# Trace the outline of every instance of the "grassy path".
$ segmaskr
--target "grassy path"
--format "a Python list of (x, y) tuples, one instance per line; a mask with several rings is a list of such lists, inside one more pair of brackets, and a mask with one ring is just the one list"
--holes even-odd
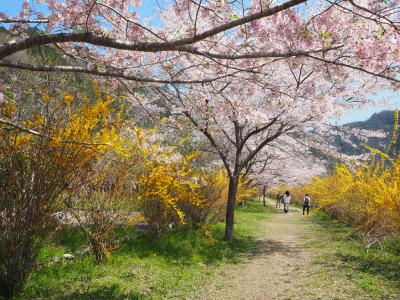
[[(257, 235), (257, 243), (250, 255), (243, 261), (219, 271), (202, 293), (201, 298), (206, 299), (400, 299), (399, 287), (393, 286), (393, 282), (378, 272), (372, 275), (355, 263), (346, 260), (354, 246), (351, 242), (344, 245), (342, 240), (344, 232), (329, 227), (329, 224), (321, 224), (321, 220), (312, 216), (304, 216), (298, 208), (292, 207), (288, 215), (274, 208), (274, 203), (269, 201), (268, 206), (274, 211), (264, 222)], [(386, 270), (396, 272), (396, 268), (392, 266), (394, 270)], [(356, 254), (353, 258), (361, 258)], [(367, 262), (372, 258), (366, 257)], [(391, 274), (396, 278), (396, 274)]]
[(38, 270), (32, 274), (26, 287), (16, 299), (100, 300), (117, 299), (264, 299), (400, 299), (400, 243), (385, 254), (374, 248), (367, 254), (362, 243), (347, 227), (337, 222), (312, 213), (309, 217), (302, 215), (299, 209), (292, 207), (288, 215), (276, 210), (271, 200), (265, 209), (260, 202), (252, 202), (236, 210), (235, 241), (231, 243), (223, 242), (224, 224), (220, 222), (209, 227), (211, 235), (206, 235), (203, 229), (195, 229), (167, 234), (158, 239), (139, 234), (128, 228), (121, 228), (115, 237), (126, 239), (104, 264), (96, 265), (92, 257), (88, 256), (66, 261), (53, 259), (67, 253), (72, 253), (86, 246), (82, 232), (76, 228), (66, 228), (50, 239), (40, 255)]

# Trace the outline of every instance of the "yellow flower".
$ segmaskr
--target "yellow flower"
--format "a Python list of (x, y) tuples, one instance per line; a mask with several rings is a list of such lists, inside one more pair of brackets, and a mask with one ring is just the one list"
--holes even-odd
[(64, 101), (66, 104), (71, 105), (74, 101), (74, 96), (70, 95), (66, 93), (64, 96)]
[(16, 107), (14, 105), (10, 104), (8, 104), (5, 108), (5, 114), (8, 118), (12, 118), (16, 110)]

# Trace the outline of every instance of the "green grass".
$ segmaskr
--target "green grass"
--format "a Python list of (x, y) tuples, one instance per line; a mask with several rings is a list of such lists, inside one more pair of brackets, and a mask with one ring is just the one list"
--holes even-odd
[(378, 299), (400, 299), (400, 239), (391, 240), (382, 244), (382, 248), (377, 244), (367, 251), (364, 243), (360, 236), (353, 230), (323, 213), (315, 213), (311, 220), (316, 224), (314, 234), (319, 234), (319, 240), (310, 246), (314, 248), (324, 249), (323, 254), (319, 259), (317, 263), (328, 267), (334, 265), (341, 272), (345, 272), (347, 278), (364, 290), (373, 295)]
[(102, 265), (96, 265), (91, 256), (76, 260), (55, 262), (53, 257), (68, 253), (73, 253), (78, 249), (85, 247), (83, 234), (77, 229), (70, 229), (59, 232), (43, 250), (39, 259), (39, 268), (31, 277), (24, 291), (19, 295), (18, 299), (140, 299), (183, 298), (187, 295), (197, 296), (201, 286), (205, 285), (207, 281), (217, 268), (229, 263), (239, 262), (247, 253), (257, 250), (258, 245), (254, 237), (262, 221), (270, 215), (271, 211), (258, 203), (253, 202), (244, 207), (238, 208), (236, 212), (235, 241), (230, 243), (222, 241), (224, 230), (224, 224), (220, 223), (211, 226), (212, 239), (206, 236), (201, 229), (169, 234), (157, 239), (135, 233), (131, 230), (119, 230), (118, 237), (131, 236), (129, 242), (125, 243)]

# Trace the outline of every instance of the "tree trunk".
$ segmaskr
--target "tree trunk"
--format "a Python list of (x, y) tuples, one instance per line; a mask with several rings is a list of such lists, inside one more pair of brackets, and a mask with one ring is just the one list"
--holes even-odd
[(224, 240), (228, 241), (232, 241), (233, 240), (234, 218), (235, 206), (236, 202), (236, 198), (238, 186), (238, 180), (239, 176), (235, 176), (230, 177), (229, 183), (228, 200), (226, 214), (226, 228), (225, 233)]
[(263, 206), (266, 207), (266, 188), (267, 187), (263, 186)]

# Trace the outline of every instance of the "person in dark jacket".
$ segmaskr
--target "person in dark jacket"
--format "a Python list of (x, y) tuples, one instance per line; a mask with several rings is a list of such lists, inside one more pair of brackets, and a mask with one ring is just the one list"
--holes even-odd
[(310, 206), (311, 204), (311, 200), (310, 195), (306, 193), (305, 198), (304, 196), (303, 207), (303, 216), (305, 213), (305, 209), (307, 212), (307, 216), (309, 213)]

